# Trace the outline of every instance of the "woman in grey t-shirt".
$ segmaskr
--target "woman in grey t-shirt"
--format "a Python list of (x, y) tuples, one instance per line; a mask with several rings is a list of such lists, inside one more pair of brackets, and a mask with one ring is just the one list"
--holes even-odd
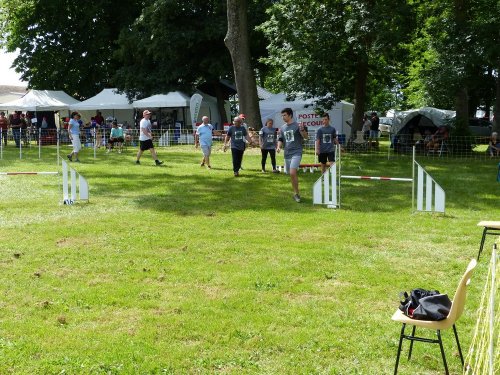
[(273, 126), (273, 119), (267, 119), (264, 127), (260, 130), (259, 135), (259, 143), (261, 150), (262, 158), (261, 160), (262, 172), (265, 173), (265, 167), (267, 159), (267, 155), (269, 154), (271, 158), (271, 162), (273, 170), (273, 173), (278, 173), (278, 170), (276, 168), (276, 142), (277, 144), (276, 130)]

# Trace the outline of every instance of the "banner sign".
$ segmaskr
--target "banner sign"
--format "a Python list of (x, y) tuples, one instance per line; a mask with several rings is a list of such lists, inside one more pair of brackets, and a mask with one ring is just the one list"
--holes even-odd
[(296, 119), (297, 123), (301, 124), (307, 127), (308, 128), (313, 128), (313, 129), (321, 126), (322, 124), (322, 118), (320, 114), (318, 114), (313, 110), (307, 110), (303, 111), (297, 111), (296, 114)]
[(193, 94), (190, 100), (190, 104), (191, 122), (194, 130), (195, 128), (196, 130), (196, 124), (200, 110), (202, 100), (202, 96), (200, 94), (196, 93), (194, 94)]

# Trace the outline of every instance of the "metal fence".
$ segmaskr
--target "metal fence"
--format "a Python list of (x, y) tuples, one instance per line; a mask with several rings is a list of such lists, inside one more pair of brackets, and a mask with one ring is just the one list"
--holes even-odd
[[(406, 155), (411, 155), (413, 146), (420, 157), (447, 158), (486, 159), (491, 158), (488, 148), (489, 137), (481, 136), (459, 137), (452, 136), (433, 144), (431, 148), (425, 140), (409, 135), (396, 137), (388, 135), (383, 136), (377, 139), (368, 139), (361, 137), (346, 139), (344, 135), (339, 135), (339, 141), (344, 152), (360, 155), (396, 157)], [(66, 129), (28, 129), (18, 132), (8, 131), (6, 143), (2, 138), (2, 148), (10, 147), (29, 148), (38, 147), (41, 159), (43, 147), (56, 145), (61, 146), (70, 145), (71, 143)], [(155, 147), (172, 147), (180, 145), (194, 145), (195, 138), (193, 130), (183, 129), (153, 129), (152, 134)], [(111, 129), (83, 129), (80, 138), (83, 147), (99, 149), (107, 146)], [(125, 145), (134, 147), (139, 145), (139, 129), (124, 129)], [(316, 131), (309, 131), (309, 139), (304, 143), (305, 153), (314, 153)], [(220, 130), (215, 130), (213, 137), (215, 147), (221, 147), (227, 132)], [(249, 134), (253, 141), (254, 147), (258, 147), (258, 132), (250, 131)], [(500, 159), (500, 156), (494, 155), (493, 158)], [(1, 133), (4, 139), (6, 133)]]

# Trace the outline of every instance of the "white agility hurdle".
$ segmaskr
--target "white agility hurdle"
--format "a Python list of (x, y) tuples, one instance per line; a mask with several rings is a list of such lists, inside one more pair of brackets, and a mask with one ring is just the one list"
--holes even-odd
[[(89, 188), (87, 180), (81, 175), (68, 165), (66, 161), (62, 160), (63, 193), (63, 204), (67, 204), (70, 205), (77, 201), (77, 187), (78, 189), (78, 196), (79, 200), (89, 200)], [(71, 187), (69, 182), (71, 181)]]
[[(415, 181), (417, 182), (416, 187), (416, 210), (430, 212), (445, 212), (445, 202), (446, 198), (444, 190), (435, 181), (415, 160), (415, 149), (413, 149), (412, 178), (371, 176), (363, 176), (341, 175), (341, 165), (340, 154), (336, 151), (337, 161), (331, 165), (329, 169), (314, 183), (313, 190), (313, 204), (320, 204), (325, 205), (329, 208), (340, 208), (340, 182), (341, 178), (348, 179), (377, 180), (388, 181), (393, 181), (412, 182), (412, 209), (415, 210)], [(415, 167), (417, 170), (417, 176), (415, 179)]]

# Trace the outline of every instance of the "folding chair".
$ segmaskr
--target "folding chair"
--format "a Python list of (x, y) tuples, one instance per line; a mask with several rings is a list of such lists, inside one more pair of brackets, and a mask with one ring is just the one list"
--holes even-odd
[(364, 135), (362, 131), (357, 131), (356, 133), (356, 137), (353, 141), (354, 151), (363, 151), (367, 149), (367, 142), (364, 138)]
[[(397, 373), (402, 346), (403, 339), (410, 340), (410, 347), (408, 357), (410, 361), (414, 341), (439, 344), (446, 374), (450, 374), (449, 373), (441, 336), (441, 330), (447, 329), (453, 327), (455, 337), (462, 364), (464, 367), (464, 361), (455, 324), (462, 314), (464, 308), (466, 296), (466, 288), (470, 281), (472, 272), (477, 264), (476, 260), (472, 259), (469, 264), (457, 287), (450, 311), (446, 319), (438, 321), (429, 321), (412, 319), (404, 315), (402, 311), (398, 309), (392, 317), (392, 320), (402, 323), (402, 327), (401, 331), (394, 373), (396, 375)], [(415, 336), (416, 326), (436, 330), (437, 335), (437, 339), (432, 339)], [(405, 329), (407, 324), (412, 325), (413, 327), (411, 335), (405, 335)]]

